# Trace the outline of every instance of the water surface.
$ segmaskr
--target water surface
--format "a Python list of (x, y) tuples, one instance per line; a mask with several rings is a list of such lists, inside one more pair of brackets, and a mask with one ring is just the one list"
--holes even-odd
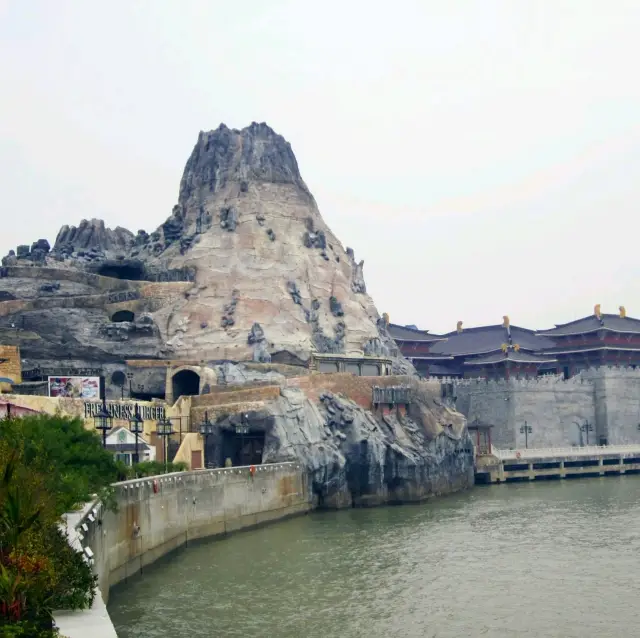
[(631, 476), (490, 486), (420, 505), (316, 513), (185, 549), (148, 568), (145, 573), (112, 591), (108, 608), (120, 638), (235, 637), (295, 638), (416, 637), (460, 638), (468, 636), (508, 637), (513, 636), (579, 638), (640, 636), (640, 478)]

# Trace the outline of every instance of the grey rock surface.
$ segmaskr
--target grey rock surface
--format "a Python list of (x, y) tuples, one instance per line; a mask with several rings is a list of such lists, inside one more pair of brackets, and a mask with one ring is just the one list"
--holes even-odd
[(269, 462), (296, 460), (302, 462), (310, 473), (313, 491), (322, 507), (334, 508), (414, 501), (467, 488), (473, 484), (474, 470), (473, 447), (463, 420), (454, 412), (443, 409), (437, 415), (432, 407), (418, 400), (407, 417), (374, 415), (343, 396), (327, 393), (321, 394), (319, 403), (314, 403), (298, 388), (282, 388), (280, 399), (269, 407), (261, 422), (270, 423), (265, 442), (264, 461)]
[[(59, 320), (62, 307), (70, 312), (66, 340), (83, 344), (89, 336), (99, 338), (93, 359), (121, 355), (119, 343), (128, 342), (129, 354), (142, 358), (170, 355), (174, 357), (268, 361), (272, 353), (284, 353), (292, 360), (308, 361), (312, 352), (383, 355), (386, 349), (370, 345), (385, 340), (378, 326), (379, 315), (364, 283), (363, 262), (356, 262), (352, 249), (345, 250), (324, 221), (302, 177), (290, 144), (265, 124), (254, 123), (240, 131), (222, 125), (212, 131), (200, 133), (182, 176), (178, 200), (167, 219), (151, 232), (107, 228), (102, 220), (92, 219), (61, 228), (51, 250), (46, 238), (24, 245), (5, 257), (0, 285), (5, 301), (11, 296), (29, 301), (26, 306), (0, 306), (0, 316), (20, 325), (23, 315), (29, 323), (29, 331), (41, 337), (25, 345), (32, 357), (42, 345), (42, 356), (49, 356), (59, 339), (52, 333), (51, 311)], [(139, 330), (134, 335), (124, 328), (95, 327), (101, 321), (107, 323), (118, 308), (150, 314), (157, 329), (144, 340)], [(249, 344), (245, 337), (255, 322), (261, 325), (269, 339)], [(45, 297), (64, 301), (64, 306), (40, 306)], [(39, 268), (38, 277), (24, 277), (24, 268)], [(167, 285), (149, 287), (148, 281)]]

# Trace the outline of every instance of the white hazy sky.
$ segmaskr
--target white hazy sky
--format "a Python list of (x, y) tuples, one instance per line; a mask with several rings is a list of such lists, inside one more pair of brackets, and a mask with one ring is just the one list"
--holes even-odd
[(365, 261), (365, 279), (380, 311), (389, 312), (392, 321), (441, 332), (453, 330), (458, 319), (468, 326), (499, 322), (508, 313), (513, 324), (539, 329), (591, 313), (595, 302), (611, 313), (622, 303), (632, 316), (640, 316), (640, 220), (638, 214), (640, 190), (640, 3), (636, 0), (396, 0), (392, 2), (284, 0), (111, 0), (0, 0), (0, 253), (45, 236), (52, 244), (60, 225), (100, 216), (110, 226), (152, 230), (166, 218), (176, 200), (181, 172), (200, 131), (216, 128), (221, 121), (236, 128), (264, 120), (291, 142), (304, 177), (331, 229)]

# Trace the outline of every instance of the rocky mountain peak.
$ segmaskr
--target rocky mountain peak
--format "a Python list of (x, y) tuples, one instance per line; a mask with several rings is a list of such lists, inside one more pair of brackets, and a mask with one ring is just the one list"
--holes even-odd
[(240, 129), (231, 129), (222, 123), (217, 129), (206, 132), (201, 131), (184, 171), (180, 186), (179, 203), (187, 210), (197, 211), (196, 203), (200, 204), (211, 197), (221, 192), (247, 192), (252, 183), (293, 184), (310, 196), (308, 189), (302, 180), (296, 159), (290, 144), (266, 124), (253, 122), (250, 126)]
[[(390, 357), (397, 351), (365, 286), (362, 261), (357, 261), (353, 249), (345, 249), (326, 223), (301, 176), (291, 145), (265, 123), (254, 123), (240, 130), (221, 125), (210, 132), (201, 132), (187, 162), (180, 185), (179, 200), (167, 218), (151, 233), (141, 230), (135, 235), (124, 228), (108, 229), (101, 219), (84, 220), (77, 226), (63, 226), (50, 253), (46, 239), (6, 257), (2, 265), (11, 266), (33, 263), (79, 270), (109, 278), (114, 292), (108, 311), (112, 315), (119, 305), (135, 316), (144, 316), (152, 322), (127, 335), (129, 353), (142, 357), (194, 357), (216, 360), (307, 363), (313, 354)], [(100, 327), (94, 333), (79, 320), (76, 338), (84, 340), (117, 339), (125, 333)], [(52, 294), (81, 295), (79, 285), (71, 290), (62, 286)], [(84, 304), (93, 291), (83, 288)], [(105, 302), (102, 298), (91, 300), (94, 308)], [(156, 287), (145, 286), (143, 282), (156, 282)]]

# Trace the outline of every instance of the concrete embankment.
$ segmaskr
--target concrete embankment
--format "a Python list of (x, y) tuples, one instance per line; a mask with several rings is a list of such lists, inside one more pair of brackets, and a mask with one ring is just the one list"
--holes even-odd
[(196, 471), (130, 481), (114, 485), (118, 511), (107, 510), (98, 503), (89, 505), (81, 512), (68, 515), (67, 524), (71, 544), (84, 551), (98, 577), (98, 590), (93, 609), (81, 612), (59, 612), (54, 615), (62, 634), (70, 638), (104, 638), (116, 636), (105, 608), (110, 587), (138, 573), (159, 558), (180, 547), (198, 539), (223, 535), (309, 511), (313, 507), (306, 474), (299, 463), (279, 463), (256, 466), (253, 474), (248, 467)]

